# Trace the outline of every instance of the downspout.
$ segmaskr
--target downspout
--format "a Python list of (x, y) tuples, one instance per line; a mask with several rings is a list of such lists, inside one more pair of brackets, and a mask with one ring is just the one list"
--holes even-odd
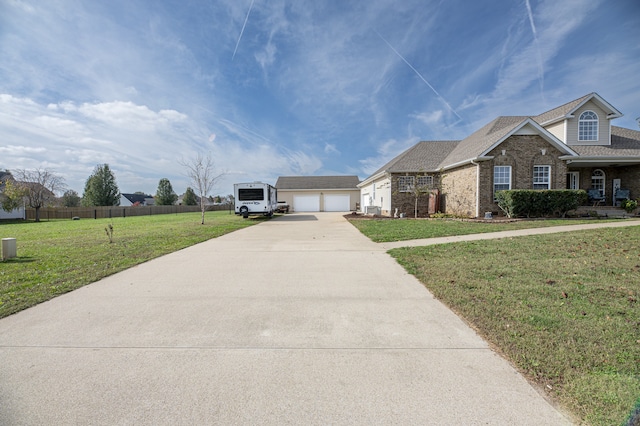
[(479, 163), (477, 163), (472, 158), (471, 163), (472, 164), (476, 166), (476, 218), (480, 217), (480, 196), (479, 198), (480, 192), (480, 187), (479, 189), (480, 183)]

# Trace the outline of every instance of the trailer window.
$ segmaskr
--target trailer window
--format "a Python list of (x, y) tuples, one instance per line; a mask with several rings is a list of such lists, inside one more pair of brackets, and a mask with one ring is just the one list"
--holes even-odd
[(262, 201), (264, 198), (264, 190), (261, 188), (249, 188), (245, 189), (238, 189), (238, 195), (239, 201)]

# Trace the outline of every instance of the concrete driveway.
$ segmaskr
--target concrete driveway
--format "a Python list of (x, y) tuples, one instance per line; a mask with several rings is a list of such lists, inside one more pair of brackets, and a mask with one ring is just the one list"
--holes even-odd
[(538, 425), (570, 424), (569, 420), (555, 409), (478, 336), (385, 253), (385, 248), (366, 239), (338, 213), (291, 214), (161, 257), (0, 321), (0, 424), (184, 425), (205, 424), (391, 424)]

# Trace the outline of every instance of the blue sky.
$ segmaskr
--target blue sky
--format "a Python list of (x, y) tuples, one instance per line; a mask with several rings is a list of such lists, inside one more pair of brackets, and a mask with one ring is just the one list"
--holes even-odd
[(274, 184), (278, 176), (354, 174), (363, 179), (397, 154), (421, 140), (461, 139), (499, 115), (535, 115), (595, 91), (626, 115), (612, 124), (637, 129), (636, 117), (640, 116), (640, 3), (636, 1), (432, 0), (303, 1), (285, 0), (111, 0), (107, 2), (72, 0), (25, 1), (0, 0), (0, 168), (48, 168), (64, 176), (68, 187), (82, 194), (84, 183), (97, 164), (109, 163), (122, 192), (143, 191), (154, 195), (160, 178), (169, 178), (178, 194), (189, 185), (179, 160), (191, 160), (198, 152), (212, 154), (218, 172), (225, 172), (212, 194), (230, 194), (233, 183), (260, 180)]

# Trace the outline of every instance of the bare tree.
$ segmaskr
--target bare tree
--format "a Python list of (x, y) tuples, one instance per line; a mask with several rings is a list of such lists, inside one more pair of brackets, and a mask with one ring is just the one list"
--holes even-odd
[(51, 201), (55, 200), (55, 193), (64, 189), (65, 187), (63, 178), (51, 170), (38, 168), (34, 170), (17, 169), (12, 172), (16, 181), (16, 186), (20, 188), (23, 194), (26, 205), (35, 209), (36, 215), (36, 222), (40, 222), (40, 208), (46, 206)]
[(216, 174), (214, 163), (209, 152), (206, 156), (200, 153), (198, 153), (196, 157), (189, 160), (181, 160), (179, 163), (187, 169), (186, 175), (190, 180), (192, 185), (200, 198), (200, 205), (202, 217), (201, 224), (204, 224), (205, 214), (205, 203), (207, 194), (211, 191), (215, 184), (225, 173)]

